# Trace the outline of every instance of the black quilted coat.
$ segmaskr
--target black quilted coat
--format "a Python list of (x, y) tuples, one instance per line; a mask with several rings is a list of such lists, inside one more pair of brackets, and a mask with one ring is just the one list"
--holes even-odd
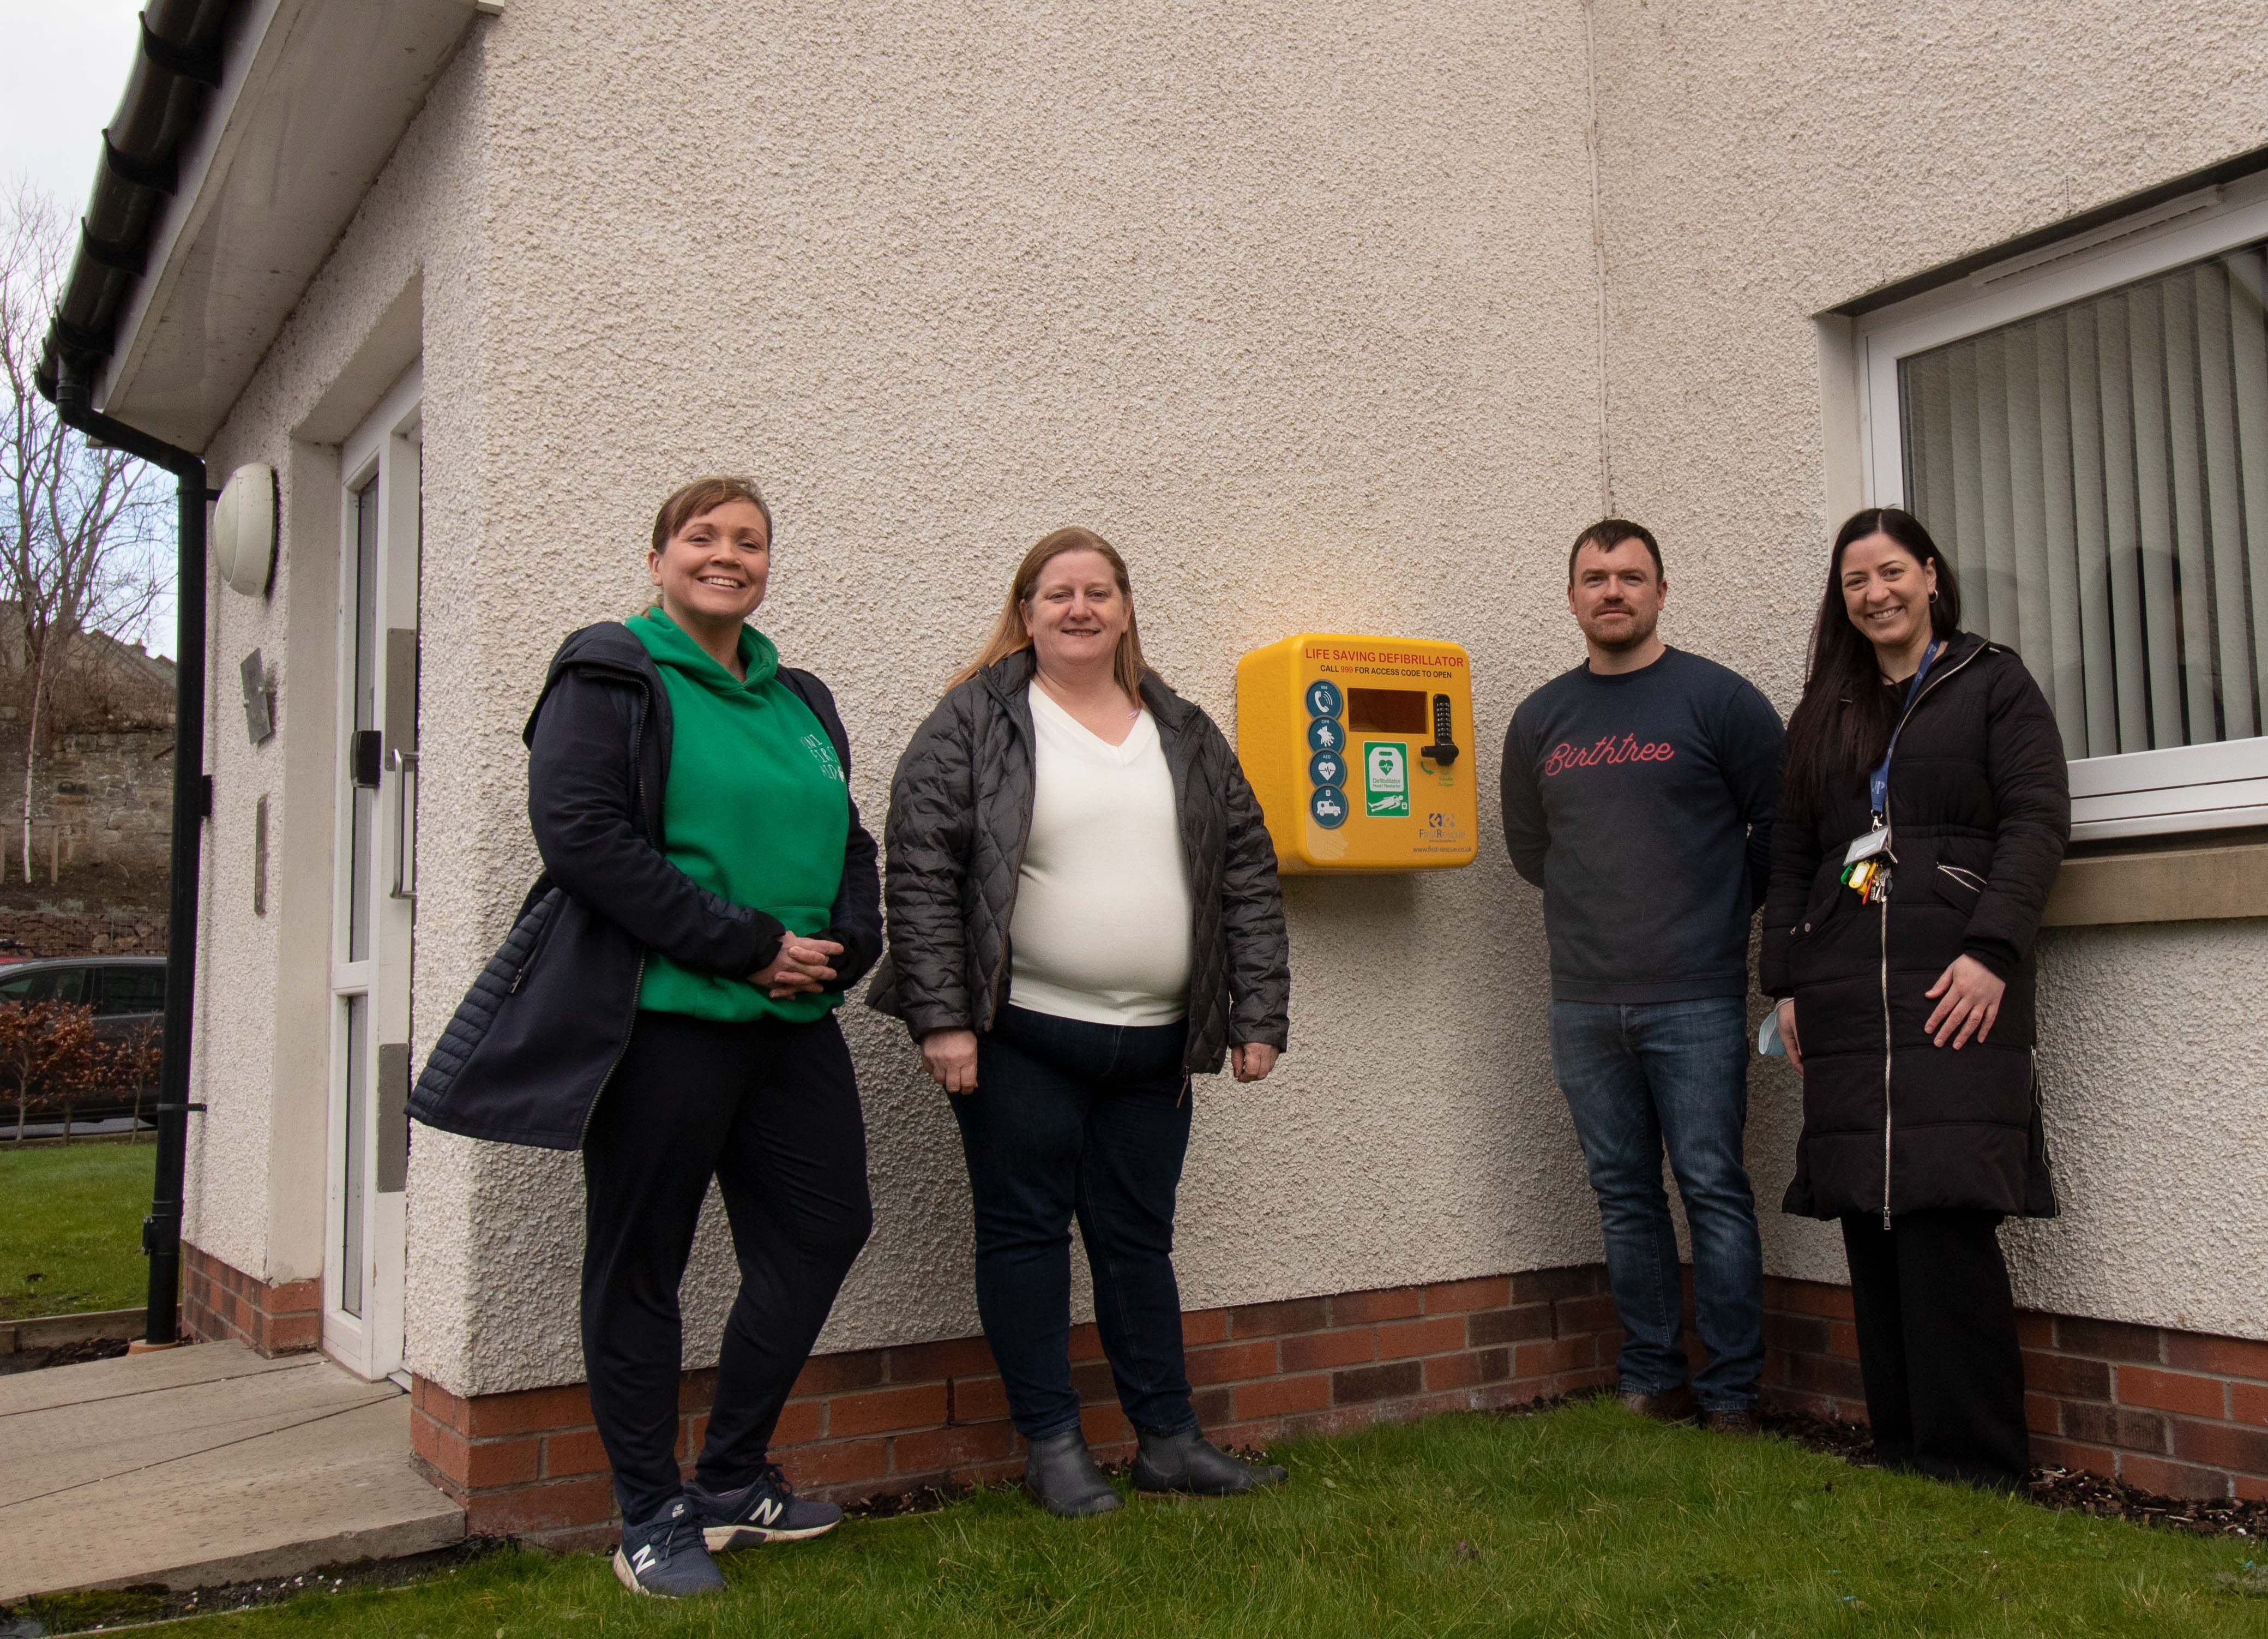
[[(2036, 1029), (2034, 939), (2068, 838), (2069, 795), (2063, 746), (2047, 702), (2015, 653), (1971, 634), (1957, 634), (1933, 668), (1895, 745), (1889, 794), (1894, 864), (1888, 899), (1868, 906), (1838, 881), (1848, 844), (1869, 828), (1866, 773), (1840, 776), (1816, 802), (1783, 790), (1763, 938), (1761, 986), (1776, 998), (1793, 997), (1804, 1067), (1804, 1121), (1797, 1168), (1783, 1210), (1818, 1219), (1961, 1207), (2033, 1216), (2055, 1213), (2034, 1070)], [(1935, 1004), (1924, 994), (1960, 955), (1972, 956), (2007, 982), (1991, 1039), (1936, 1048), (1923, 1028)]]
[[(688, 968), (745, 977), (776, 956), (784, 927), (762, 912), (729, 903), (697, 885), (666, 859), (662, 812), (673, 740), (667, 694), (645, 646), (621, 623), (603, 623), (571, 634), (557, 652), (523, 736), (529, 747), (529, 817), (543, 866), (509, 934), (435, 1045), (410, 1098), (409, 1114), (427, 1126), (477, 1138), (559, 1149), (578, 1149), (591, 1113), (631, 1032), (646, 952), (655, 949)], [(846, 947), (837, 966), (844, 990), (864, 977), (881, 949), (876, 845), (852, 804), (842, 878), (827, 934)], [(847, 775), (850, 764), (846, 735), (828, 690), (811, 675), (783, 667), (777, 675), (818, 717)], [(760, 835), (764, 816), (749, 816), (750, 831)]]
[[(1027, 692), (1035, 662), (1028, 650), (1006, 658), (950, 691), (917, 733), (896, 768), (886, 832), (888, 947), (868, 995), (869, 1005), (905, 1022), (916, 1040), (940, 1029), (989, 1030), (1009, 999), (1009, 932), (1035, 796), (1035, 735)], [(1288, 943), (1272, 845), (1258, 805), (1225, 737), (1204, 712), (1150, 677), (1142, 696), (1156, 720), (1175, 790), (1194, 917), (1185, 1067), (1193, 1074), (1219, 1072), (1229, 1043), (1287, 1044)]]

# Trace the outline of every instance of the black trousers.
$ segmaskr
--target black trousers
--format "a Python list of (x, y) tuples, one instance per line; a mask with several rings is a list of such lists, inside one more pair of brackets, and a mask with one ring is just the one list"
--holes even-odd
[(2030, 1465), (2022, 1366), (2011, 1288), (1997, 1234), (2001, 1214), (1984, 1211), (1945, 1209), (1904, 1214), (1885, 1232), (1878, 1216), (1845, 1216), (1842, 1224), (1852, 1288), (1860, 1364), (1874, 1441), (1884, 1462), (1946, 1479), (2006, 1490), (2021, 1485)]
[(622, 1061), (597, 1107), (582, 1151), (586, 1192), (586, 1240), (582, 1283), (582, 1339), (592, 1403), (625, 1520), (647, 1521), (681, 1494), (676, 1444), (683, 1336), (677, 1296), (710, 1181), (717, 1179), (727, 1213), (741, 1281), (726, 1326), (698, 1480), (711, 1490), (735, 1489), (754, 1480), (788, 1393), (872, 1224), (863, 1120), (850, 1056), (833, 1015), (814, 1023), (720, 1023), (641, 1010)]
[(1157, 1434), (1176, 1434), (1196, 1426), (1184, 1362), (1180, 1302), (1171, 1258), (1175, 1198), (1191, 1125), (1182, 1026), (1108, 1026), (1009, 1007), (994, 1030), (979, 1038), (978, 1089), (951, 1098), (969, 1170), (975, 1221), (976, 1289), (982, 1321), (1018, 1431), (1034, 1440), (1079, 1428), (1081, 1405), (1068, 1365), (1071, 1288), (1069, 1224), (1077, 1216), (1092, 1275), (1097, 1326), (1122, 1406), (1134, 1425)]

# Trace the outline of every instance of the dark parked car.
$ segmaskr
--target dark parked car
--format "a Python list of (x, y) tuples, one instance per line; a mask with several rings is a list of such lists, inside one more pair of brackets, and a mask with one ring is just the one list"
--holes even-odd
[[(0, 966), (0, 1004), (50, 1001), (92, 1007), (94, 1028), (98, 1039), (112, 1040), (161, 1027), (166, 993), (166, 962), (162, 956), (37, 958)], [(106, 1094), (99, 1104), (92, 1097), (74, 1111), (74, 1120), (89, 1121), (133, 1113), (134, 1101), (130, 1092), (122, 1097)], [(143, 1089), (145, 1099), (155, 1091), (154, 1086)]]

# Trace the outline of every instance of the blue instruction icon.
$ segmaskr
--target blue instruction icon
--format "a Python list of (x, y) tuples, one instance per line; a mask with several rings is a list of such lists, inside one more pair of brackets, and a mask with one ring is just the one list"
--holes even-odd
[(1327, 680), (1318, 680), (1308, 686), (1304, 696), (1310, 716), (1333, 718), (1339, 717), (1343, 705), (1343, 696), (1336, 685)]
[(1336, 829), (1343, 824), (1349, 812), (1347, 801), (1342, 790), (1336, 786), (1325, 785), (1318, 787), (1311, 794), (1309, 806), (1311, 817), (1317, 825), (1325, 829)]
[(1319, 717), (1311, 720), (1307, 733), (1307, 742), (1312, 750), (1338, 752), (1344, 749), (1345, 733), (1337, 721), (1329, 718)]
[(1336, 751), (1322, 750), (1314, 753), (1310, 761), (1309, 769), (1311, 782), (1318, 786), (1342, 786), (1344, 782), (1346, 766), (1343, 757)]

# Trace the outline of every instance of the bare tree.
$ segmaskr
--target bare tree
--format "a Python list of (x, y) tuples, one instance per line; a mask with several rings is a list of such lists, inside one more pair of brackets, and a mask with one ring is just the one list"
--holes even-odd
[(33, 372), (73, 243), (72, 224), (49, 197), (27, 181), (17, 181), (0, 203), (0, 368), (10, 400), (0, 434), (0, 596), (13, 604), (12, 659), (21, 669), (26, 754), (21, 868), (29, 881), (37, 760), (48, 734), (54, 689), (76, 640), (84, 634), (137, 635), (171, 585), (169, 498), (150, 468), (121, 452), (91, 445), (64, 425), (33, 385)]

